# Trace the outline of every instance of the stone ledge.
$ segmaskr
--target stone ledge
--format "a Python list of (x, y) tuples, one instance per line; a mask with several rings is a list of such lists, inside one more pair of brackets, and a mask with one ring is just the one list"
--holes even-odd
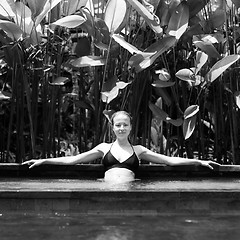
[(39, 212), (74, 212), (80, 214), (122, 214), (126, 213), (131, 214), (140, 214), (149, 213), (158, 215), (165, 214), (179, 214), (184, 213), (195, 214), (240, 214), (240, 191), (233, 196), (230, 197), (228, 193), (208, 192), (203, 193), (195, 192), (171, 192), (167, 191), (161, 192), (130, 192), (132, 191), (124, 192), (69, 192), (45, 192), (0, 192), (0, 212), (18, 211)]

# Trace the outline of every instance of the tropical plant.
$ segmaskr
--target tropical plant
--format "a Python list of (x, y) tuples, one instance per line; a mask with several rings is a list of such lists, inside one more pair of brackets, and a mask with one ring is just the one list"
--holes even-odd
[(61, 141), (66, 140), (78, 146), (79, 151), (83, 151), (101, 141), (111, 141), (112, 137), (108, 121), (114, 110), (124, 109), (132, 113), (133, 119), (132, 142), (146, 145), (157, 151), (171, 155), (185, 155), (189, 157), (212, 158), (222, 163), (238, 163), (239, 155), (239, 129), (238, 125), (239, 111), (238, 61), (239, 21), (238, 13), (239, 3), (235, 1), (190, 0), (186, 1), (174, 0), (169, 1), (161, 0), (152, 1), (122, 0), (39, 1), (29, 0), (21, 1), (5, 0), (0, 6), (0, 40), (2, 48), (0, 105), (2, 109), (0, 115), (2, 125), (0, 145), (1, 159), (8, 162), (11, 151), (16, 153), (18, 163), (29, 157), (61, 154)]

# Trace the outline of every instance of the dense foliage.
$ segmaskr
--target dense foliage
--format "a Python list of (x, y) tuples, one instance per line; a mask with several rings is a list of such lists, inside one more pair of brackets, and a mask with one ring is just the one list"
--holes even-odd
[(131, 141), (135, 144), (140, 143), (156, 151), (169, 155), (177, 155), (207, 159), (212, 159), (225, 164), (237, 164), (240, 158), (239, 145), (240, 136), (239, 117), (240, 100), (239, 83), (239, 17), (238, 13), (240, 5), (238, 0), (96, 0), (19, 0), (1, 0), (0, 9), (0, 162), (21, 162), (28, 158), (77, 154), (88, 149), (102, 141), (112, 141), (113, 136), (110, 128), (109, 119), (114, 111), (122, 109), (130, 112), (133, 117), (133, 126)]

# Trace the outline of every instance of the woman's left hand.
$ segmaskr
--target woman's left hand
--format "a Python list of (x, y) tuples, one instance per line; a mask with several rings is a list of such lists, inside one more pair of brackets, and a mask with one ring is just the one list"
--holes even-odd
[(201, 163), (202, 166), (210, 168), (212, 170), (214, 170), (215, 167), (219, 167), (220, 165), (220, 164), (213, 161), (206, 161), (202, 160)]

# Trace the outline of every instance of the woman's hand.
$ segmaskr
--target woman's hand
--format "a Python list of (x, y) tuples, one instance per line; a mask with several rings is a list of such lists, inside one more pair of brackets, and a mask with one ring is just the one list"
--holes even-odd
[(214, 167), (218, 167), (221, 165), (217, 163), (212, 161), (201, 161), (201, 164), (202, 166), (210, 168), (212, 170), (214, 170)]
[(33, 167), (41, 165), (43, 163), (44, 159), (31, 159), (33, 160), (29, 160), (22, 163), (22, 165), (29, 165), (29, 168), (33, 168)]

